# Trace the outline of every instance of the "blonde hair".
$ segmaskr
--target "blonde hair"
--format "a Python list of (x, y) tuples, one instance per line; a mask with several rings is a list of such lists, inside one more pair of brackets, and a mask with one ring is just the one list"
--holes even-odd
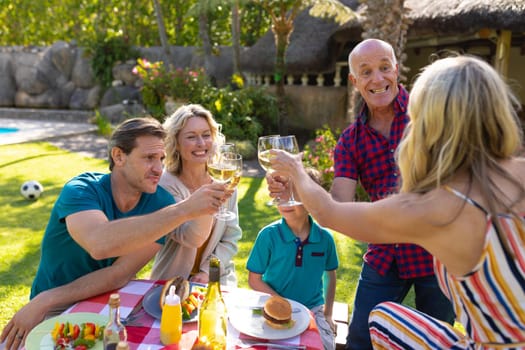
[(461, 169), (465, 169), (470, 173), (471, 181), (481, 184), (481, 189), (489, 206), (489, 211), (494, 215), (494, 209), (498, 203), (509, 210), (512, 205), (501, 196), (501, 192), (491, 178), (491, 171), (502, 175), (521, 190), (521, 194), (515, 202), (524, 196), (524, 187), (498, 164), (500, 160), (507, 159), (518, 153), (522, 143), (522, 133), (515, 108), (519, 103), (500, 76), (489, 64), (480, 59), (468, 56), (459, 56), (441, 59), (426, 67), (415, 83), (410, 95), (408, 110), (411, 120), (405, 132), (405, 136), (398, 148), (398, 160), (402, 181), (401, 191), (423, 193), (439, 187)]
[(425, 192), (440, 186), (461, 168), (470, 169), (473, 177), (481, 182), (487, 181), (488, 169), (503, 172), (497, 162), (517, 154), (521, 146), (521, 132), (517, 115), (513, 105), (517, 104), (517, 100), (495, 70), (487, 63), (477, 58), (466, 56), (459, 56), (441, 59), (426, 67), (415, 83), (410, 95), (408, 110), (411, 119), (399, 148), (398, 161), (403, 181), (401, 191)]
[(215, 121), (210, 111), (197, 104), (189, 104), (180, 107), (170, 116), (164, 121), (163, 126), (167, 133), (165, 141), (166, 155), (165, 166), (168, 171), (174, 174), (180, 174), (182, 171), (182, 162), (180, 157), (180, 153), (178, 149), (178, 141), (177, 139), (180, 132), (185, 126), (188, 120), (193, 117), (197, 117), (204, 118), (210, 127), (212, 139), (215, 145), (225, 142), (221, 132), (221, 125)]

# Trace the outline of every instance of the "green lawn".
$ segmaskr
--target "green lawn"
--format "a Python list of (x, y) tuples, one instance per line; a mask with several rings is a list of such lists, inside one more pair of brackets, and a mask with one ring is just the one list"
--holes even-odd
[[(40, 243), (52, 206), (64, 183), (76, 174), (86, 171), (108, 171), (107, 162), (64, 151), (46, 143), (29, 143), (16, 145), (0, 146), (0, 311), (0, 330), (4, 327), (13, 314), (27, 302), (31, 283), (38, 265), (40, 252)], [(279, 217), (275, 207), (266, 207), (265, 202), (269, 199), (263, 178), (243, 178), (239, 186), (239, 203), (240, 219), (243, 235), (239, 245), (239, 252), (235, 259), (240, 287), (247, 287), (247, 273), (244, 267), (252, 245), (260, 228)], [(366, 246), (338, 234), (334, 234), (340, 259), (336, 299), (351, 305), (361, 265), (361, 258)], [(19, 190), (22, 182), (33, 179), (39, 181), (46, 188), (43, 196), (37, 201), (27, 201), (20, 195)], [(148, 276), (150, 266), (146, 266), (138, 276), (144, 278)]]

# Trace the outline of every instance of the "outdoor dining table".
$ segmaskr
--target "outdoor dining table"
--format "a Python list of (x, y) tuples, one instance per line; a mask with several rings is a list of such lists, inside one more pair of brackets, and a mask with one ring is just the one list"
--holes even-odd
[[(148, 350), (165, 349), (175, 349), (175, 347), (166, 347), (160, 343), (160, 321), (143, 310), (142, 305), (143, 298), (151, 289), (164, 284), (164, 281), (136, 279), (131, 281), (119, 290), (106, 293), (78, 302), (66, 310), (64, 314), (70, 313), (87, 312), (108, 315), (109, 311), (107, 302), (111, 293), (118, 292), (121, 300), (120, 313), (121, 318), (126, 319), (132, 312), (134, 317), (130, 325), (126, 325), (128, 340), (131, 350), (138, 349)], [(287, 339), (271, 340), (272, 343), (303, 345), (307, 350), (323, 349), (322, 341), (313, 316), (309, 311), (310, 322), (305, 331), (298, 335)], [(255, 338), (238, 331), (228, 322), (227, 349), (237, 349), (240, 342), (269, 342), (269, 340)], [(183, 332), (181, 340), (178, 346), (179, 350), (191, 349), (196, 342), (198, 335), (197, 322), (183, 323)], [(241, 298), (258, 294), (264, 294), (251, 290), (238, 288), (232, 289), (224, 288), (223, 293), (227, 308)], [(265, 347), (258, 346), (251, 349), (264, 349)]]

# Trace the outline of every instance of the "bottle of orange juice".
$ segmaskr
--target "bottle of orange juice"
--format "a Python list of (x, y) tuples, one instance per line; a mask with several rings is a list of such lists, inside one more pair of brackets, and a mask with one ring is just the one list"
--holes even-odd
[(180, 341), (182, 333), (182, 313), (180, 300), (179, 296), (175, 294), (175, 286), (171, 285), (167, 297), (166, 295), (164, 306), (163, 304), (160, 328), (160, 340), (165, 345), (176, 344)]

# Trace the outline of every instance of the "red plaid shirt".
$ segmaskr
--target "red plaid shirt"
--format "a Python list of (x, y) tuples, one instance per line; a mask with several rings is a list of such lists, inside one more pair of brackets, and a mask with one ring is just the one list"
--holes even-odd
[[(353, 123), (342, 133), (335, 148), (334, 155), (335, 177), (344, 177), (360, 181), (372, 201), (376, 201), (398, 191), (399, 172), (395, 162), (394, 154), (409, 120), (406, 110), (408, 102), (408, 92), (399, 84), (399, 93), (394, 102), (394, 108), (395, 116), (392, 122), (389, 139), (385, 137), (367, 123), (368, 110), (366, 104)], [(369, 244), (363, 260), (384, 276), (394, 261), (397, 265), (400, 277), (405, 279), (433, 275), (433, 258), (425, 249), (413, 244)]]

